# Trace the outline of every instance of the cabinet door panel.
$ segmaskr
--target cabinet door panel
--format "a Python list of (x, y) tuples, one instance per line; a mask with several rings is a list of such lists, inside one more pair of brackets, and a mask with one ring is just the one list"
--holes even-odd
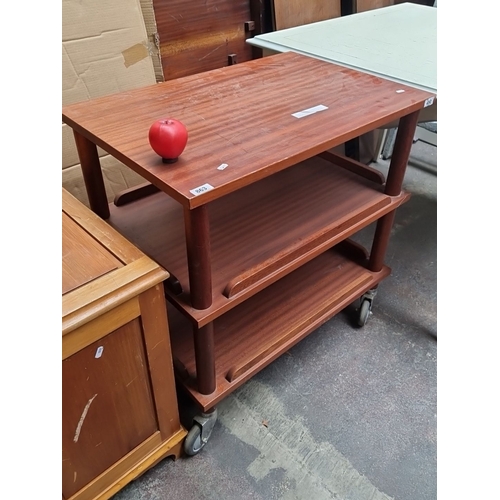
[(63, 361), (62, 366), (62, 452), (63, 495), (68, 498), (150, 436), (158, 429), (149, 381), (140, 320), (136, 319), (113, 332)]

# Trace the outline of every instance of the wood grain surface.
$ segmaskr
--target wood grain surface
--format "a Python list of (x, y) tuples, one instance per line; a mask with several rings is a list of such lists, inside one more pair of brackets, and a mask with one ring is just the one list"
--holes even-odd
[(334, 249), (325, 253), (274, 284), (215, 321), (216, 390), (210, 395), (201, 394), (197, 389), (192, 336), (192, 327), (189, 321), (173, 307), (169, 308), (173, 351), (177, 372), (188, 391), (204, 409), (210, 408), (256, 373), (370, 288), (389, 275), (390, 269), (386, 267), (379, 273), (371, 273), (354, 261), (348, 260), (338, 250)]
[(193, 308), (191, 304), (182, 207), (162, 192), (121, 207), (111, 207), (110, 223), (148, 255), (167, 269), (180, 283), (183, 292), (179, 295), (170, 292), (170, 297), (202, 326), (299, 266), (402, 203), (408, 195), (391, 198), (384, 194), (381, 186), (319, 158), (315, 158), (299, 164), (230, 195), (208, 204), (211, 226), (211, 254), (213, 304), (207, 309), (201, 311)]
[(341, 16), (341, 0), (271, 0), (274, 22), (274, 29), (279, 30), (320, 21)]
[(251, 34), (245, 31), (245, 22), (251, 21), (250, 4), (249, 0), (192, 0), (188, 2), (181, 0), (154, 0), (153, 5), (156, 20), (162, 65), (165, 81), (217, 68), (228, 66), (228, 56), (235, 53), (238, 63), (252, 59), (252, 49), (245, 41)]
[(89, 234), (81, 231), (80, 227), (74, 224), (73, 220), (69, 216), (63, 212), (62, 215), (62, 233), (65, 236), (62, 241), (62, 291), (63, 295), (68, 292), (93, 280), (113, 270), (124, 265), (117, 259)]
[[(147, 87), (65, 107), (62, 120), (107, 151), (188, 208), (195, 208), (259, 180), (409, 113), (423, 108), (425, 100), (433, 95), (426, 92), (295, 53), (288, 52)], [(176, 164), (166, 166), (151, 148), (148, 141), (148, 131), (154, 120), (171, 116), (183, 122), (188, 130), (188, 144)], [(325, 106), (323, 110), (298, 119), (293, 114), (320, 105)], [(198, 195), (196, 189), (207, 184), (212, 187)]]

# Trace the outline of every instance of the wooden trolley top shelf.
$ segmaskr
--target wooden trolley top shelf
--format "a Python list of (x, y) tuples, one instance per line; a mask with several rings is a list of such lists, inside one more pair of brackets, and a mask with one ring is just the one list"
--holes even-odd
[[(292, 52), (288, 52), (256, 60), (93, 100), (91, 106), (86, 102), (70, 105), (63, 109), (63, 121), (79, 133), (111, 154), (187, 208), (195, 208), (226, 195), (369, 131), (422, 108), (427, 98), (434, 98), (433, 94)], [(186, 125), (189, 135), (187, 146), (177, 162), (166, 166), (148, 143), (148, 130), (155, 120), (168, 117), (178, 119)]]

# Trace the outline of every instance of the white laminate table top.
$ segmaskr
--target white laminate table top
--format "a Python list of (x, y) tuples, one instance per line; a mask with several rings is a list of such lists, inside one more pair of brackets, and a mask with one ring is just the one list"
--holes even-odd
[(294, 51), (406, 84), (420, 89), (437, 93), (437, 8), (408, 3), (395, 5), (259, 35), (246, 41), (250, 44), (274, 52)]

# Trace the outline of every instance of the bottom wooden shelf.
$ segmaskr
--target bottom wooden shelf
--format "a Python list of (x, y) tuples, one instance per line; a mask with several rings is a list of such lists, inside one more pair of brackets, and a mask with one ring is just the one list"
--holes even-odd
[(359, 259), (353, 259), (345, 250), (344, 245), (329, 250), (215, 320), (216, 391), (208, 395), (201, 394), (197, 390), (193, 340), (193, 324), (174, 307), (169, 304), (169, 317), (176, 376), (203, 411), (210, 409), (247, 380), (322, 324), (376, 285), (390, 274), (390, 269), (386, 266), (378, 273), (369, 272)]

